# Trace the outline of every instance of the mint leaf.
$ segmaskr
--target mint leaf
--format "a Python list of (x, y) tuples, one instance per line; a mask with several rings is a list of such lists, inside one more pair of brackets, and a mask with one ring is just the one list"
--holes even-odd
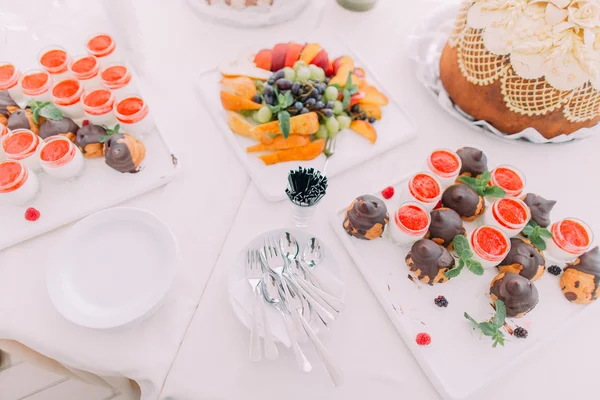
[(484, 335), (493, 337), (494, 336), (495, 336), (498, 329), (493, 323), (489, 322), (483, 322), (478, 324), (478, 326)]
[(39, 111), (38, 113), (39, 115), (48, 119), (58, 121), (63, 119), (63, 116), (60, 110), (53, 104), (49, 102), (45, 102), (47, 103), (43, 103), (43, 105), (39, 107)]
[(351, 70), (348, 74), (347, 81), (346, 79), (345, 87), (348, 91), (352, 90), (354, 86), (352, 83), (352, 72)]
[(330, 86), (335, 87), (338, 91), (339, 92), (343, 91), (342, 90), (342, 87), (338, 84), (335, 84), (331, 85), (327, 85)]
[(554, 236), (552, 234), (548, 229), (544, 228), (538, 226), (539, 228), (538, 232), (540, 237), (551, 238)]
[(483, 196), (498, 197), (504, 197), (507, 195), (506, 194), (505, 190), (497, 186), (487, 186), (484, 188), (484, 192)]
[(495, 305), (496, 309), (496, 313), (493, 319), (493, 323), (498, 329), (502, 328), (505, 322), (506, 316), (506, 308), (504, 302), (501, 300), (497, 299)]
[(39, 114), (41, 109), (38, 107), (32, 108), (33, 112), (32, 113), (32, 117), (34, 122), (39, 125)]
[(491, 175), (489, 171), (485, 171), (479, 178), (469, 177), (459, 177), (459, 181), (469, 186), (481, 196), (502, 197), (506, 195), (505, 191), (503, 189), (496, 186), (489, 186)]
[(463, 176), (462, 176), (458, 178), (459, 181), (466, 184), (470, 186), (476, 186), (478, 181), (478, 179), (473, 177)]
[(472, 318), (468, 313), (464, 312), (464, 317), (470, 321), (475, 325), (478, 327), (479, 327), (479, 323)]
[(286, 91), (284, 98), (284, 102), (285, 106), (282, 108), (287, 108), (293, 105), (294, 103), (294, 98), (290, 90), (287, 93)]
[(489, 170), (483, 172), (478, 179), (482, 181), (485, 181), (486, 185), (491, 179), (491, 174)]
[(286, 139), (289, 137), (290, 133), (290, 116), (289, 112), (284, 110), (284, 111), (279, 112), (278, 116), (279, 124), (281, 130), (284, 138)]
[(547, 246), (546, 243), (542, 237), (532, 235), (528, 237), (528, 238), (532, 244), (534, 246), (538, 249), (542, 251), (546, 250)]
[(531, 236), (533, 233), (535, 229), (530, 225), (526, 225), (522, 232), (526, 236)]
[(344, 89), (343, 92), (343, 102), (342, 100), (343, 108), (346, 109), (349, 105), (351, 100), (351, 96), (349, 91), (348, 89)]
[(273, 105), (268, 105), (269, 108), (272, 114), (274, 115), (278, 114), (281, 109), (280, 105), (272, 106)]
[(502, 346), (504, 346), (504, 334), (500, 331), (498, 331), (492, 338), (494, 341), (492, 345), (493, 348), (497, 348), (495, 347), (499, 344)]
[(477, 261), (471, 259), (467, 259), (465, 262), (468, 269), (476, 275), (480, 276), (483, 275), (484, 271), (481, 263)]
[(455, 251), (461, 260), (466, 260), (472, 258), (473, 254), (469, 245), (468, 240), (464, 235), (456, 235), (453, 240), (453, 246)]
[(461, 260), (459, 260), (459, 264), (457, 267), (450, 269), (444, 273), (445, 277), (450, 278), (448, 279), (453, 278), (459, 275), (461, 272), (464, 266), (464, 262)]

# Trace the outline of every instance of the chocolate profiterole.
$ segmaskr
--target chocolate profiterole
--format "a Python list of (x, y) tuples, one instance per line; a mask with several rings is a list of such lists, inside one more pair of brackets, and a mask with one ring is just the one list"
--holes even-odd
[(411, 271), (414, 272), (419, 280), (430, 285), (437, 283), (444, 283), (449, 279), (443, 274), (450, 269), (454, 268), (455, 264), (454, 259), (447, 249), (428, 239), (421, 239), (413, 244), (411, 250), (407, 255), (405, 260)]
[[(35, 134), (39, 134), (39, 125), (34, 122), (33, 118), (33, 114), (30, 108), (24, 109), (16, 109), (12, 110), (9, 108), (10, 116), (9, 114), (7, 126), (10, 130), (23, 129), (28, 129), (35, 133)], [(42, 119), (40, 116), (40, 120)]]
[(533, 283), (528, 279), (515, 273), (508, 272), (497, 275), (492, 281), (490, 287), (490, 291), (491, 297), (494, 303), (498, 299), (504, 302), (508, 317), (520, 318), (533, 309), (537, 305), (539, 298), (537, 289)]
[(107, 135), (106, 129), (101, 126), (89, 123), (83, 126), (76, 132), (75, 143), (86, 158), (95, 158), (104, 156), (104, 144), (99, 141)]
[(430, 239), (440, 245), (452, 250), (454, 237), (458, 235), (467, 235), (460, 215), (455, 211), (449, 208), (442, 208), (431, 211), (431, 221), (429, 230), (425, 238)]
[(19, 109), (18, 104), (14, 101), (6, 90), (0, 90), (0, 123), (7, 125), (10, 112), (10, 109)]
[(561, 289), (566, 298), (571, 302), (579, 304), (588, 304), (597, 299), (599, 294), (600, 282), (600, 247), (596, 246), (566, 266), (560, 280)]
[(70, 140), (74, 141), (79, 127), (71, 118), (64, 117), (60, 120), (53, 120), (47, 119), (41, 124), (39, 132), (39, 136), (43, 139), (53, 136), (58, 135), (62, 135), (67, 136)]
[(557, 201), (552, 200), (548, 200), (536, 194), (528, 193), (523, 198), (524, 203), (530, 208), (531, 212), (531, 219), (535, 222), (540, 226), (545, 228), (550, 225), (550, 213)]
[(511, 245), (509, 253), (503, 261), (497, 266), (501, 272), (511, 272), (522, 276), (532, 281), (539, 279), (545, 271), (545, 259), (543, 255), (538, 249), (533, 246), (529, 240), (514, 238), (510, 238)]
[(381, 237), (389, 220), (389, 215), (385, 203), (380, 199), (374, 196), (368, 195), (363, 195), (354, 200), (346, 211), (346, 215), (343, 224), (344, 228), (349, 235), (356, 237), (360, 239), (371, 240)]
[(459, 175), (477, 177), (483, 173), (488, 170), (487, 163), (487, 158), (485, 154), (480, 150), (475, 148), (469, 147), (464, 147), (457, 150), (457, 154), (460, 158), (462, 162), (462, 167)]
[(460, 183), (452, 185), (445, 190), (442, 196), (442, 202), (443, 206), (451, 209), (458, 213), (463, 220), (468, 221), (472, 221), (481, 215), (482, 215), (485, 209), (485, 203), (484, 198), (477, 193), (472, 188), (465, 184)]
[(125, 133), (115, 133), (106, 140), (104, 150), (106, 164), (118, 171), (124, 173), (136, 173), (140, 171), (141, 164), (145, 157), (145, 148), (142, 142), (130, 135)]

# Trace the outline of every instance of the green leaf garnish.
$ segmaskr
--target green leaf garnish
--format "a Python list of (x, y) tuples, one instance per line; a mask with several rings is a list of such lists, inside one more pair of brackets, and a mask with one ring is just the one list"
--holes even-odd
[(111, 136), (120, 132), (120, 124), (117, 124), (112, 128), (105, 127), (106, 131), (106, 135), (101, 137), (99, 140), (99, 143), (105, 143), (110, 137)]
[(481, 196), (486, 197), (502, 197), (506, 196), (506, 192), (501, 188), (497, 186), (490, 186), (489, 183), (491, 179), (491, 173), (488, 171), (483, 172), (479, 178), (463, 176), (458, 178), (459, 181), (469, 186), (470, 187)]
[(463, 268), (465, 264), (464, 263), (462, 260), (459, 260), (459, 264), (458, 267), (456, 267), (445, 272), (444, 275), (449, 279), (453, 278), (459, 275)]
[(47, 119), (58, 121), (63, 119), (63, 116), (60, 110), (53, 104), (49, 101), (44, 102), (38, 101), (32, 99), (28, 102), (27, 106), (31, 109), (33, 121), (37, 124), (40, 124), (39, 117), (44, 117)]
[(343, 94), (343, 98), (342, 102), (343, 106), (344, 109), (348, 107), (350, 103), (351, 99), (351, 97), (350, 92), (346, 89), (345, 88), (342, 92)]
[(286, 139), (289, 137), (290, 133), (290, 116), (289, 112), (284, 110), (284, 111), (279, 112), (278, 117), (280, 129), (281, 129), (283, 137)]
[(453, 240), (453, 244), (454, 250), (459, 257), (458, 266), (445, 272), (445, 276), (448, 278), (452, 278), (459, 275), (465, 265), (470, 271), (479, 276), (483, 275), (483, 268), (480, 262), (472, 260), (473, 254), (467, 238), (463, 235), (456, 235)]
[(468, 313), (464, 313), (465, 318), (469, 320), (474, 325), (481, 330), (484, 335), (492, 338), (493, 342), (492, 347), (495, 348), (499, 344), (504, 347), (504, 334), (501, 329), (504, 324), (506, 316), (506, 309), (505, 305), (501, 300), (497, 299), (495, 304), (496, 312), (491, 322), (487, 321), (479, 323), (472, 318)]
[(455, 251), (461, 260), (470, 259), (473, 255), (467, 238), (463, 235), (456, 235), (453, 240), (453, 246)]
[(468, 269), (476, 275), (481, 276), (484, 272), (482, 264), (480, 262), (470, 259), (465, 260), (465, 262)]
[(522, 232), (532, 244), (534, 246), (541, 251), (545, 251), (547, 246), (544, 238), (552, 238), (552, 233), (547, 229), (540, 226), (534, 221), (530, 220), (523, 230)]

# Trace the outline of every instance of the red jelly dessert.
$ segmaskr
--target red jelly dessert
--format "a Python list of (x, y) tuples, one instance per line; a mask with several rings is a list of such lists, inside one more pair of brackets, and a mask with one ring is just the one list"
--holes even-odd
[(28, 151), (32, 149), (35, 150), (35, 145), (34, 140), (38, 136), (29, 131), (25, 130), (21, 132), (16, 132), (6, 137), (2, 144), (4, 151), (8, 156), (15, 155), (23, 155), (28, 154)]
[(530, 218), (530, 211), (526, 204), (522, 201), (520, 199), (507, 197), (498, 200), (491, 206), (491, 211), (494, 221), (490, 221), (486, 220), (486, 223), (491, 224), (497, 223), (500, 227), (520, 231), (528, 222)]
[(0, 193), (5, 193), (14, 191), (24, 185), (26, 179), (23, 179), (23, 175), (27, 173), (24, 167), (20, 164), (16, 162), (4, 162), (0, 164)]
[(477, 230), (476, 236), (475, 234), (472, 242), (476, 242), (479, 248), (483, 250), (487, 254), (494, 256), (498, 256), (504, 254), (508, 249), (508, 242), (503, 234), (498, 230), (491, 227), (482, 227)]
[(49, 76), (47, 72), (38, 70), (39, 71), (33, 71), (24, 75), (21, 81), (21, 86), (24, 94), (32, 96), (38, 95), (44, 92), (48, 89), (49, 85)]
[(102, 57), (106, 56), (110, 54), (114, 51), (115, 47), (115, 43), (109, 34), (99, 34), (88, 40), (87, 45), (88, 51), (92, 54), (98, 57)]
[(74, 79), (68, 79), (61, 81), (55, 85), (52, 91), (52, 95), (55, 102), (56, 103), (63, 106), (67, 106), (75, 104), (80, 101), (83, 90), (78, 80)]
[(458, 156), (454, 153), (448, 150), (436, 150), (431, 154), (430, 159), (431, 164), (435, 170), (443, 174), (447, 174), (451, 175), (458, 172), (460, 168), (460, 160)]
[(406, 228), (411, 231), (420, 231), (427, 228), (429, 222), (429, 218), (426, 212), (421, 208), (414, 205), (405, 205), (400, 207), (397, 213), (395, 219), (397, 224)]
[(500, 166), (493, 170), (491, 174), (492, 175), (490, 184), (501, 187), (508, 195), (517, 196), (521, 194), (525, 185), (523, 174), (513, 167), (507, 166)]
[(40, 64), (51, 74), (58, 74), (67, 71), (68, 61), (68, 56), (65, 50), (58, 48), (54, 48), (49, 50), (42, 54), (39, 60)]
[(53, 162), (61, 159), (65, 157), (69, 152), (70, 148), (69, 143), (63, 140), (55, 140), (47, 143), (43, 148), (40, 155), (40, 156), (43, 161), (49, 162)]
[(425, 173), (421, 173), (414, 176), (412, 180), (409, 183), (409, 188), (410, 192), (417, 200), (421, 201), (430, 202), (440, 196), (441, 190), (439, 183), (431, 176)]

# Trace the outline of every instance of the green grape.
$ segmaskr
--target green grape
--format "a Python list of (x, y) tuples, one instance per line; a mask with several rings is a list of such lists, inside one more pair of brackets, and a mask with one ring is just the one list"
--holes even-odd
[(334, 86), (328, 86), (325, 91), (325, 98), (329, 101), (336, 101), (338, 98), (339, 94), (338, 89)]
[(304, 82), (310, 79), (310, 69), (307, 67), (301, 67), (297, 70), (296, 75), (296, 81), (303, 82)]
[(320, 139), (326, 139), (328, 136), (328, 130), (326, 126), (324, 125), (320, 125), (318, 130), (316, 133), (316, 137)]
[(324, 81), (325, 78), (325, 74), (322, 68), (312, 64), (308, 66), (308, 67), (310, 71), (310, 78), (314, 80), (323, 81)]
[(335, 101), (334, 104), (333, 111), (335, 115), (341, 115), (343, 112), (343, 105), (341, 101)]
[(341, 130), (349, 128), (352, 121), (352, 120), (349, 116), (345, 115), (341, 115), (337, 116), (337, 121), (339, 124), (340, 131)]
[(284, 78), (288, 80), (293, 82), (296, 76), (296, 74), (293, 68), (287, 67), (286, 67), (283, 69), (284, 73)]
[(254, 84), (256, 88), (258, 93), (262, 94), (264, 90), (264, 82), (259, 80), (255, 80), (254, 83)]
[(302, 61), (303, 60), (299, 60), (294, 63), (293, 69), (297, 71), (302, 67), (307, 67), (307, 66), (306, 62)]
[(327, 118), (326, 122), (326, 126), (329, 133), (330, 137), (333, 137), (339, 132), (340, 128), (340, 124), (338, 121), (335, 117), (330, 117), (332, 118)]
[(265, 123), (269, 122), (272, 118), (272, 113), (268, 106), (263, 106), (255, 113), (253, 117), (257, 122), (262, 124)]

